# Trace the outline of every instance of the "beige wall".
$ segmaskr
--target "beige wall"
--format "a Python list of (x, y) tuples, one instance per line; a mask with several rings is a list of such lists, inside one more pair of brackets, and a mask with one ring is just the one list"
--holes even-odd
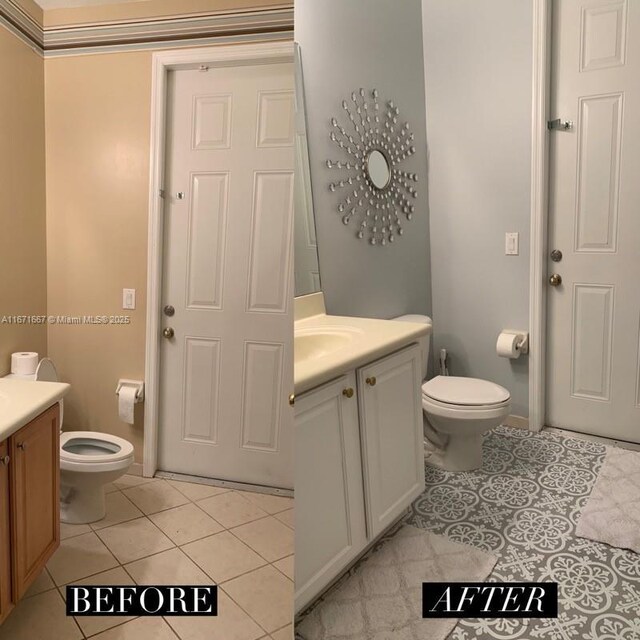
[[(138, 463), (142, 461), (143, 419), (142, 405), (138, 405), (134, 427), (119, 421), (115, 391), (118, 378), (144, 379), (145, 353), (147, 231), (150, 145), (151, 50), (50, 58), (45, 61), (45, 87), (47, 187), (48, 314), (58, 315), (131, 315), (130, 326), (48, 326), (49, 355), (55, 361), (62, 379), (73, 386), (65, 403), (65, 430), (83, 429), (113, 433), (133, 442)], [(176, 13), (179, 7), (184, 11), (277, 4), (271, 0), (153, 0), (142, 2), (45, 12), (45, 23), (51, 23), (53, 13), (72, 23), (95, 20), (97, 15), (110, 19), (131, 17), (133, 11), (149, 16), (160, 11)], [(122, 288), (137, 289), (137, 310), (122, 311)]]
[[(44, 108), (44, 61), (24, 43), (4, 28), (0, 26), (0, 85), (2, 91), (0, 105), (0, 237), (0, 317), (8, 315), (42, 315), (46, 313), (45, 185)], [(46, 325), (12, 325), (0, 323), (0, 375), (8, 374), (10, 367), (10, 353), (20, 350), (34, 350), (44, 355), (46, 351)]]
[[(47, 193), (48, 313), (55, 315), (131, 315), (131, 325), (89, 326), (48, 326), (49, 354), (55, 361), (63, 380), (71, 383), (72, 388), (65, 405), (65, 429), (83, 429), (109, 432), (128, 439), (136, 446), (136, 460), (142, 461), (143, 416), (139, 411), (134, 427), (119, 421), (115, 391), (118, 378), (144, 379), (145, 325), (151, 71), (151, 52), (133, 52), (48, 59), (46, 63)], [(137, 307), (135, 311), (122, 311), (122, 291), (124, 287), (137, 289)]]
[(282, 0), (146, 0), (134, 2), (125, 2), (118, 4), (98, 5), (48, 10), (44, 12), (44, 27), (53, 27), (102, 22), (110, 22), (118, 20), (132, 20), (195, 14), (263, 7), (292, 6), (292, 1), (287, 2)]

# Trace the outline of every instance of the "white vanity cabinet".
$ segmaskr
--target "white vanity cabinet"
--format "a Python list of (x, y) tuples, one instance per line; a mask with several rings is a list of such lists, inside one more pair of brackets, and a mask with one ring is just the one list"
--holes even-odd
[(393, 523), (425, 488), (421, 392), (421, 352), (417, 344), (358, 370), (358, 395), (368, 531), (370, 538), (375, 538)]
[(357, 556), (366, 545), (365, 514), (355, 373), (351, 373), (311, 391), (296, 399), (295, 407), (296, 451), (295, 457), (296, 507), (295, 511), (296, 553), (301, 560), (296, 562), (296, 608), (304, 607), (324, 588)]
[(301, 611), (343, 572), (388, 526), (392, 524), (424, 489), (424, 470), (421, 397), (421, 350), (414, 344), (301, 395), (295, 399), (296, 481), (296, 611)]

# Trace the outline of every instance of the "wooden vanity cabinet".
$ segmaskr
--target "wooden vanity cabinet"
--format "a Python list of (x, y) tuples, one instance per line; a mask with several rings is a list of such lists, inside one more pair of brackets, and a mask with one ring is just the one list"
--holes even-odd
[(9, 475), (9, 461), (10, 463), (8, 440), (0, 442), (0, 625), (13, 607), (12, 587), (11, 583), (10, 526), (10, 498)]
[(59, 545), (59, 407), (57, 403), (10, 437), (12, 534), (13, 582), (16, 600), (20, 599), (33, 581), (42, 570)]
[(59, 406), (55, 404), (0, 444), (3, 462), (0, 466), (0, 552), (2, 559), (0, 570), (0, 624), (14, 604), (22, 598), (31, 584), (38, 576), (59, 545)]

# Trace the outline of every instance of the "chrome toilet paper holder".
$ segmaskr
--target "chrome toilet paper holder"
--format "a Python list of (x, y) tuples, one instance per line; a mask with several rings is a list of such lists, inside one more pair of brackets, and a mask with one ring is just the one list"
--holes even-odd
[(138, 403), (143, 402), (144, 398), (144, 381), (135, 380), (127, 379), (119, 379), (116, 390), (116, 395), (119, 395), (121, 390), (125, 387), (134, 387), (136, 390), (135, 398), (135, 402)]
[(529, 333), (525, 331), (505, 329), (501, 333), (500, 335), (506, 334), (518, 337), (517, 338), (516, 349), (519, 355), (525, 355), (529, 353)]

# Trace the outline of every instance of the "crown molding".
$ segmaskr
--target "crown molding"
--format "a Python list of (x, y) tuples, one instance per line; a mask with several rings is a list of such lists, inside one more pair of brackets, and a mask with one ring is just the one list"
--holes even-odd
[(16, 3), (12, 0), (0, 0), (0, 24), (2, 25), (41, 55), (44, 53), (44, 32), (42, 26)]
[(0, 0), (0, 23), (38, 52), (45, 57), (168, 47), (183, 47), (204, 44), (289, 39), (293, 38), (293, 9), (291, 5), (248, 10), (215, 12), (204, 14), (166, 18), (147, 19), (43, 28), (12, 0)]

